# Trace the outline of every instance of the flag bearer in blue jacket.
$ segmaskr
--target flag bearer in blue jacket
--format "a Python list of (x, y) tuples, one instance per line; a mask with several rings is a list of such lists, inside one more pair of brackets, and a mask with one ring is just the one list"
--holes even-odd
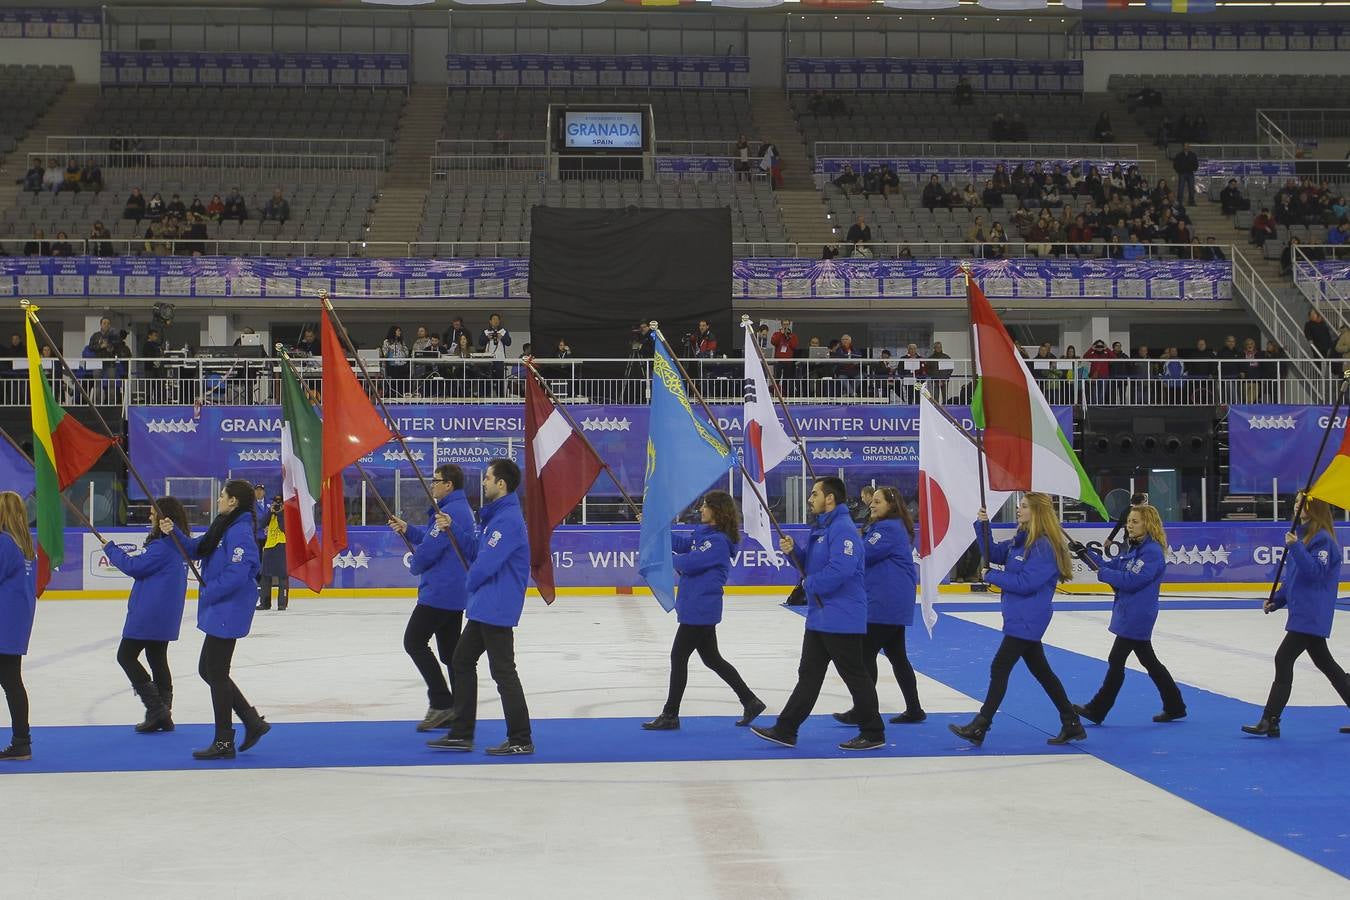
[(800, 725), (806, 720), (818, 699), (829, 664), (833, 662), (853, 701), (852, 712), (861, 732), (838, 747), (856, 752), (884, 747), (884, 725), (879, 714), (875, 683), (867, 674), (867, 598), (864, 580), (864, 552), (859, 534), (849, 515), (844, 483), (834, 476), (816, 480), (809, 496), (810, 509), (817, 517), (806, 548), (796, 548), (791, 537), (780, 538), (780, 550), (793, 554), (805, 572), (803, 584), (807, 597), (807, 619), (796, 686), (773, 727), (752, 726), (752, 732), (763, 739), (784, 746), (795, 746)]
[(720, 656), (715, 628), (722, 618), (724, 587), (730, 572), (732, 551), (740, 540), (738, 515), (734, 499), (726, 491), (712, 491), (705, 495), (699, 507), (701, 523), (690, 536), (673, 538), (674, 564), (680, 576), (675, 608), (679, 624), (671, 651), (671, 672), (669, 693), (661, 715), (641, 726), (647, 730), (674, 730), (680, 727), (679, 712), (688, 677), (688, 661), (696, 650), (704, 664), (732, 688), (743, 707), (743, 715), (735, 724), (746, 727), (765, 709), (765, 705), (748, 687), (733, 665)]
[[(138, 734), (174, 731), (172, 716), (173, 683), (167, 655), (169, 643), (178, 640), (185, 603), (187, 572), (184, 556), (155, 521), (142, 547), (129, 553), (113, 542), (105, 543), (104, 552), (110, 564), (134, 579), (117, 660), (146, 708), (145, 720), (134, 727)], [(187, 516), (182, 504), (174, 497), (163, 497), (153, 501), (160, 518), (171, 520), (175, 528), (185, 536), (188, 532)], [(143, 652), (150, 667), (149, 673), (138, 659)]]
[[(218, 514), (201, 538), (194, 540), (183, 534), (178, 535), (191, 557), (201, 561), (201, 583), (198, 602), (198, 629), (205, 633), (199, 664), (199, 674), (210, 688), (216, 733), (212, 744), (192, 754), (198, 760), (235, 759), (236, 752), (232, 713), (237, 714), (245, 728), (244, 740), (237, 747), (238, 753), (251, 749), (271, 727), (246, 700), (229, 673), (237, 640), (249, 634), (257, 600), (257, 579), (260, 568), (252, 485), (238, 479), (226, 482), (218, 498)], [(166, 517), (159, 523), (167, 535), (176, 525)]]
[(22, 678), (22, 658), (27, 653), (36, 609), (36, 555), (23, 498), (14, 491), (0, 492), (0, 685), (5, 695), (11, 720), (11, 742), (0, 754), (0, 761), (23, 761), (31, 759), (31, 735), (29, 723), (29, 700)]
[[(1000, 604), (1003, 621), (1003, 639), (992, 661), (990, 684), (981, 711), (965, 726), (948, 725), (953, 733), (977, 746), (981, 744), (1004, 697), (1013, 667), (1022, 659), (1060, 713), (1061, 730), (1046, 742), (1055, 745), (1086, 738), (1086, 733), (1059, 680), (1050, 667), (1041, 640), (1052, 617), (1052, 599), (1057, 583), (1071, 578), (1072, 570), (1067, 538), (1056, 516), (1050, 495), (1034, 492), (1023, 495), (1016, 512), (1017, 530), (1013, 539), (990, 546), (990, 562), (1005, 566), (1002, 570), (988, 570), (984, 580), (1002, 590)], [(976, 528), (978, 538), (983, 542), (990, 528), (986, 512), (982, 508)]]
[[(865, 561), (864, 579), (867, 596), (867, 634), (868, 652), (865, 660), (868, 673), (875, 685), (878, 678), (877, 654), (885, 652), (906, 704), (905, 711), (891, 718), (891, 724), (912, 724), (924, 721), (926, 716), (918, 697), (916, 676), (906, 652), (906, 631), (913, 623), (916, 602), (917, 570), (913, 558), (914, 523), (907, 506), (896, 487), (884, 486), (874, 489), (868, 501), (869, 519), (862, 539)], [(853, 710), (834, 714), (834, 718), (844, 724), (857, 724)]]
[(1294, 663), (1305, 652), (1331, 683), (1343, 702), (1350, 706), (1350, 687), (1346, 673), (1332, 656), (1327, 644), (1331, 632), (1342, 566), (1342, 550), (1336, 540), (1330, 506), (1321, 499), (1304, 498), (1299, 528), (1286, 534), (1286, 575), (1273, 597), (1264, 604), (1265, 613), (1287, 607), (1286, 634), (1275, 654), (1275, 677), (1260, 721), (1255, 726), (1241, 726), (1247, 734), (1279, 737), (1282, 712), (1291, 695)]
[[(1121, 554), (1109, 560), (1094, 550), (1084, 547), (1079, 555), (1087, 555), (1098, 569), (1098, 579), (1116, 590), (1108, 630), (1116, 636), (1108, 657), (1108, 672), (1097, 694), (1087, 704), (1073, 706), (1081, 718), (1100, 724), (1110, 711), (1124, 682), (1126, 662), (1132, 652), (1151, 678), (1161, 697), (1162, 711), (1153, 717), (1154, 722), (1168, 722), (1186, 717), (1186, 707), (1179, 689), (1169, 671), (1157, 657), (1151, 643), (1151, 636), (1159, 611), (1158, 597), (1166, 565), (1166, 537), (1158, 510), (1150, 505), (1137, 505), (1129, 511), (1125, 526), (1128, 544)], [(1076, 552), (1082, 545), (1073, 545)]]
[[(465, 565), (459, 554), (464, 553), (466, 561), (475, 542), (473, 513), (463, 490), (464, 476), (461, 467), (445, 463), (436, 468), (431, 485), (435, 506), (429, 510), (427, 528), (413, 527), (396, 517), (389, 521), (390, 528), (408, 538), (414, 546), (409, 570), (419, 578), (418, 599), (405, 628), (403, 647), (426, 682), (429, 705), (426, 715), (415, 730), (423, 732), (447, 726), (453, 715), (453, 684), (452, 659), (460, 635), (467, 598)], [(434, 656), (429, 645), (434, 635), (438, 652)]]
[(455, 690), (454, 714), (448, 736), (428, 743), (432, 748), (465, 752), (473, 749), (477, 708), (477, 662), (486, 651), (490, 671), (502, 701), (507, 730), (506, 741), (485, 751), (492, 756), (516, 756), (534, 753), (528, 708), (514, 660), (514, 628), (520, 622), (529, 570), (527, 533), (516, 491), (521, 479), (520, 469), (508, 458), (496, 458), (487, 466), (481, 479), (484, 504), (480, 510), (480, 527), (476, 543), (464, 548), (470, 565), (466, 580), (468, 595), (466, 611), (467, 623), (457, 645), (452, 662)]

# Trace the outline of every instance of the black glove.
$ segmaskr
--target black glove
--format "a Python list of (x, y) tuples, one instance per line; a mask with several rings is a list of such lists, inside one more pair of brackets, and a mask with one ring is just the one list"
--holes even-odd
[(1086, 551), (1085, 545), (1080, 542), (1071, 539), (1068, 544), (1069, 549), (1074, 554), (1081, 557)]

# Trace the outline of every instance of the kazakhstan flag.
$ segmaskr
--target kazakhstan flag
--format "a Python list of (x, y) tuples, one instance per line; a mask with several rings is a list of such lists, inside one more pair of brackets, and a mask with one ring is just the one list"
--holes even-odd
[(639, 571), (665, 610), (670, 611), (675, 606), (675, 579), (672, 556), (671, 524), (673, 520), (718, 479), (725, 479), (727, 471), (735, 465), (735, 456), (713, 428), (693, 410), (676, 366), (671, 360), (665, 339), (657, 340), (653, 362), (645, 486), (640, 534)]

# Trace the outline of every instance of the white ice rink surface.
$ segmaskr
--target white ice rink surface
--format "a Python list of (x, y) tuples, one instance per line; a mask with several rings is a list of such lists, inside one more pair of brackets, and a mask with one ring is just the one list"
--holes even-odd
[[(427, 765), (325, 769), (243, 769), (204, 765), (198, 770), (24, 775), (22, 762), (0, 771), (0, 797), (7, 825), (0, 897), (35, 897), (840, 898), (861, 896), (962, 897), (1338, 897), (1350, 887), (1342, 876), (1115, 766), (1083, 753), (1001, 755), (993, 736), (983, 750), (910, 758), (793, 759), (791, 751), (738, 761), (493, 765)], [(235, 678), (251, 701), (276, 723), (408, 720), (408, 739), (426, 706), (424, 688), (400, 644), (410, 600), (295, 600), (287, 613), (260, 613), (235, 656)], [(550, 610), (532, 598), (517, 637), (517, 661), (534, 718), (647, 717), (659, 711), (665, 693), (669, 642), (675, 624), (650, 597), (564, 597)], [(114, 659), (124, 606), (113, 601), (42, 602), (25, 672), (36, 727), (127, 724), (127, 741), (156, 741), (129, 731), (141, 711)], [(1263, 701), (1284, 621), (1245, 610), (1164, 611), (1155, 646), (1180, 682), (1250, 702)], [(768, 598), (732, 597), (718, 637), (723, 651), (775, 713), (792, 687), (803, 621)], [(194, 670), (200, 641), (190, 604), (183, 639), (171, 649), (179, 724), (209, 721), (208, 697)], [(1105, 612), (1058, 612), (1046, 643), (1103, 659), (1110, 644)], [(740, 709), (729, 691), (694, 660), (682, 715), (734, 716)], [(979, 701), (921, 675), (919, 689), (929, 713), (970, 713)], [(1325, 681), (1307, 665), (1298, 671), (1292, 704), (1329, 706), (1336, 701)], [(831, 674), (816, 715), (847, 706), (843, 685)], [(501, 711), (483, 665), (481, 717), (497, 719)], [(882, 708), (895, 712), (899, 694), (883, 665)], [(1341, 662), (1350, 662), (1350, 635), (1343, 626), (1331, 643)], [(962, 619), (998, 627), (993, 611), (958, 613)], [(907, 729), (891, 726), (887, 739), (902, 742)], [(946, 729), (932, 720), (916, 729)]]

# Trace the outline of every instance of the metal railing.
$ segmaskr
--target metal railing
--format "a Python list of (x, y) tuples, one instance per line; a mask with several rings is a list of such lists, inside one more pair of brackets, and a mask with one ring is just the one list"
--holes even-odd
[(1286, 109), (1261, 109), (1257, 113), (1259, 123), (1262, 117), (1281, 132), (1295, 141), (1313, 139), (1350, 137), (1350, 108), (1290, 108)]
[(541, 139), (437, 139), (434, 148), (434, 156), (487, 156), (491, 155), (510, 156), (522, 156), (541, 155), (547, 153), (547, 142)]
[(45, 151), (49, 159), (54, 158), (63, 163), (72, 156), (82, 163), (90, 158), (101, 158), (109, 153), (156, 152), (184, 152), (246, 154), (301, 154), (377, 156), (383, 169), (387, 154), (387, 142), (381, 139), (204, 136), (112, 135), (54, 135), (45, 138)]
[(1287, 149), (1271, 143), (1245, 144), (1223, 143), (1225, 144), (1192, 144), (1192, 149), (1200, 160), (1221, 160), (1239, 162), (1282, 160), (1293, 159), (1287, 153)]
[(1343, 304), (1350, 300), (1350, 277), (1338, 279), (1324, 275), (1317, 263), (1329, 259), (1350, 259), (1350, 246), (1306, 245), (1295, 245), (1292, 250), (1293, 281), (1307, 300), (1337, 331), (1350, 325), (1350, 319)]
[(812, 147), (812, 158), (847, 156), (906, 158), (948, 157), (1006, 158), (1024, 160), (1080, 159), (1092, 162), (1099, 160), (1136, 160), (1139, 156), (1139, 145), (1130, 143), (1024, 143), (939, 141), (905, 142), (849, 141), (816, 141)]
[[(1303, 346), (1303, 315), (1297, 315), (1290, 310), (1282, 298), (1272, 290), (1243, 254), (1235, 247), (1233, 251), (1232, 277), (1235, 296), (1246, 304), (1263, 328), (1278, 343), (1285, 348)], [(1325, 369), (1324, 361), (1310, 360), (1294, 361), (1292, 373), (1310, 389), (1316, 385)]]
[(1273, 153), (1278, 154), (1273, 158), (1294, 159), (1297, 155), (1298, 149), (1295, 141), (1268, 116), (1261, 110), (1256, 111), (1256, 129), (1258, 142), (1270, 148)]
[[(104, 170), (105, 181), (111, 175), (123, 180), (146, 181), (153, 179), (200, 179), (206, 172), (213, 178), (229, 181), (283, 180), (288, 183), (319, 181), (330, 183), (338, 180), (378, 186), (383, 176), (383, 157), (377, 154), (347, 153), (316, 154), (220, 152), (191, 150), (146, 152), (138, 150), (100, 153), (92, 157)], [(34, 153), (29, 155), (29, 166), (34, 160), (44, 165), (50, 158)]]
[(429, 158), (429, 182), (434, 183), (438, 180), (472, 180), (476, 181), (529, 180), (542, 181), (547, 177), (549, 168), (549, 157), (543, 154), (442, 155), (438, 153)]
[[(1176, 358), (1176, 348), (1167, 348), (1168, 359), (1029, 359), (1025, 361), (1050, 404), (1083, 407), (1120, 406), (1174, 406), (1209, 407), (1248, 403), (1330, 403), (1341, 383), (1340, 360), (1303, 359), (1201, 360)], [(98, 405), (242, 405), (279, 402), (279, 362), (269, 359), (200, 359), (175, 357), (72, 360), (80, 380)], [(785, 397), (791, 403), (916, 404), (921, 386), (943, 403), (969, 404), (974, 386), (972, 363), (964, 359), (890, 357), (770, 360)], [(448, 357), (368, 361), (374, 381), (367, 389), (391, 403), (511, 403), (524, 401), (521, 361)], [(535, 359), (555, 395), (565, 402), (602, 404), (645, 403), (649, 401), (650, 365), (646, 359)], [(743, 361), (738, 358), (691, 358), (683, 360), (691, 378), (710, 402), (739, 405), (743, 400)], [(29, 406), (28, 384), (23, 367), (0, 372), (0, 408)], [(300, 377), (317, 391), (323, 369), (319, 359), (295, 359)], [(79, 400), (69, 375), (52, 379), (59, 403)]]

